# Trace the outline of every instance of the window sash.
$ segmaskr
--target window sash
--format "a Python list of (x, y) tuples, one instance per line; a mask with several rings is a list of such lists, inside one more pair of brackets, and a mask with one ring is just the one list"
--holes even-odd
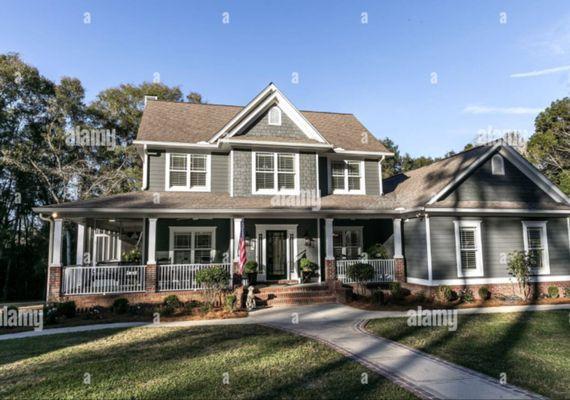
[(545, 249), (544, 237), (546, 236), (545, 226), (526, 226), (526, 250), (528, 254), (532, 257), (533, 265), (533, 269), (542, 269), (545, 265), (545, 261), (544, 259), (546, 254)]
[[(208, 263), (212, 262), (211, 256), (213, 248), (213, 232), (195, 231), (191, 232), (175, 232), (173, 238), (172, 251), (173, 249), (173, 262), (176, 264), (191, 263)], [(178, 240), (178, 238), (183, 238), (186, 237), (186, 243)]]
[(208, 155), (204, 154), (178, 154), (172, 153), (168, 156), (170, 157), (169, 168), (169, 188), (183, 188), (188, 190), (193, 189), (206, 189), (208, 186)]
[(335, 257), (344, 257), (347, 259), (353, 259), (361, 257), (362, 247), (362, 237), (360, 229), (339, 229), (334, 231), (333, 240), (333, 253)]
[(277, 192), (288, 191), (293, 191), (297, 189), (297, 179), (296, 154), (290, 153), (255, 153), (255, 191)]
[(350, 160), (336, 161), (331, 161), (331, 184), (333, 192), (337, 191), (349, 193), (354, 192), (360, 192), (362, 189), (362, 174), (363, 174), (361, 161)]

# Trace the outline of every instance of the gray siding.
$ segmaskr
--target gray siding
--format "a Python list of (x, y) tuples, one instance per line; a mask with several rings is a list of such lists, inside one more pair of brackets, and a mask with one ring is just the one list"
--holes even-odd
[(425, 224), (425, 220), (416, 218), (408, 220), (403, 223), (403, 231), (404, 253), (406, 264), (406, 272), (408, 277), (424, 279), (428, 279), (427, 248)]
[(548, 200), (552, 201), (552, 199), (529, 179), (516, 167), (504, 158), (505, 175), (492, 175), (491, 159), (489, 159), (468, 178), (455, 189), (451, 194), (447, 196), (448, 201), (520, 201), (532, 203), (539, 203), (544, 200)]
[(247, 150), (233, 150), (233, 164), (234, 162), (233, 171), (234, 172), (233, 179), (233, 196), (248, 196), (252, 194), (251, 187), (251, 178), (252, 174), (251, 157), (252, 159), (251, 151)]
[(367, 195), (380, 195), (379, 174), (379, 168), (378, 161), (374, 160), (365, 160), (365, 189)]
[(316, 163), (316, 158), (315, 153), (300, 153), (299, 157), (300, 173), (300, 190), (317, 190)]
[(149, 182), (148, 191), (165, 191), (165, 163), (166, 157), (164, 152), (160, 152), (157, 156), (149, 156), (148, 159), (149, 176), (148, 177)]
[[(506, 262), (508, 254), (517, 250), (524, 250), (522, 220), (532, 220), (518, 217), (509, 218), (505, 217), (485, 217), (477, 219), (482, 219), (481, 233), (483, 245), (483, 261), (484, 277), (492, 278), (509, 276), (506, 269)], [(431, 217), (430, 221), (433, 279), (457, 279), (456, 247), (453, 221), (457, 218), (451, 217)], [(565, 218), (542, 218), (538, 220), (548, 220), (547, 229), (551, 275), (566, 275), (570, 273), (570, 252), (566, 222)]]
[(246, 136), (254, 138), (256, 136), (274, 136), (298, 139), (307, 139), (307, 137), (291, 119), (286, 114), (282, 112), (282, 124), (279, 126), (269, 125), (268, 120), (268, 111), (266, 111), (251, 124), (240, 136)]
[(218, 193), (229, 193), (229, 179), (230, 174), (229, 161), (229, 154), (212, 154), (211, 163), (211, 191)]
[[(221, 193), (229, 193), (229, 154), (215, 153), (211, 155), (211, 191)], [(149, 186), (148, 191), (165, 191), (166, 153), (161, 151), (157, 156), (149, 156)], [(191, 153), (187, 151), (177, 150), (172, 153)]]

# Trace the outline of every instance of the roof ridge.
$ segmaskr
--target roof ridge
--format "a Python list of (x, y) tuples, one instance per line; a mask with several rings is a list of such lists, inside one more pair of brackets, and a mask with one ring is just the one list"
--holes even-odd
[[(209, 106), (232, 107), (239, 108), (243, 108), (246, 106), (242, 105), (220, 104), (221, 103), (197, 103), (182, 101), (166, 100), (162, 100), (159, 99), (155, 100), (149, 100), (150, 102), (154, 102), (171, 103), (183, 105)], [(320, 113), (329, 114), (346, 115), (350, 115), (354, 116), (354, 113), (338, 112), (330, 111), (308, 110), (298, 110), (301, 112)]]

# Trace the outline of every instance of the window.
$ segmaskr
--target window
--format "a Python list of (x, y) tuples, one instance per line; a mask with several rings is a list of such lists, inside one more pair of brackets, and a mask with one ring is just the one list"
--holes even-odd
[(281, 111), (276, 105), (269, 110), (268, 117), (268, 123), (269, 125), (273, 125), (280, 126), (281, 124)]
[(173, 154), (167, 153), (167, 163), (168, 167), (166, 175), (166, 190), (175, 191), (209, 191), (210, 181), (209, 183), (210, 155), (204, 154)]
[(483, 276), (483, 261), (482, 252), (481, 225), (480, 221), (467, 221), (454, 221), (455, 226), (456, 248), (457, 267), (458, 277), (462, 277)]
[(215, 227), (170, 227), (170, 258), (174, 264), (205, 263), (209, 263), (213, 261), (213, 256), (215, 253)]
[(497, 154), (492, 157), (492, 174), (495, 175), (503, 175), (505, 174), (504, 169), (504, 161), (501, 155)]
[(362, 253), (362, 227), (335, 227), (333, 231), (333, 251), (336, 259), (359, 259)]
[(252, 152), (255, 167), (254, 171), (253, 188), (253, 193), (265, 193), (269, 194), (274, 193), (294, 193), (298, 191), (298, 176), (297, 172), (298, 168), (298, 154), (284, 153), (258, 153)]
[(531, 257), (533, 261), (533, 272), (539, 274), (547, 274), (550, 272), (549, 263), (548, 247), (547, 238), (546, 221), (523, 221), (523, 235), (524, 249)]
[(343, 193), (362, 194), (364, 193), (363, 170), (363, 161), (351, 160), (333, 160), (331, 163), (331, 188), (333, 193)]

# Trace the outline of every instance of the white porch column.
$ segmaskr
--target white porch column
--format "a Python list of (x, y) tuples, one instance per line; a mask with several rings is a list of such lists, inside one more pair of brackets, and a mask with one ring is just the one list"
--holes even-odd
[(234, 218), (233, 221), (233, 261), (239, 261), (239, 240), (241, 233), (241, 225), (243, 221), (243, 218)]
[(156, 264), (156, 228), (157, 218), (149, 218), (148, 235), (148, 240), (147, 238), (148, 246), (148, 255), (147, 264)]
[(62, 237), (62, 227), (63, 219), (54, 219), (53, 224), (53, 231), (52, 254), (52, 258), (50, 266), (61, 266)]
[(333, 219), (331, 218), (326, 218), (325, 221), (325, 238), (326, 248), (325, 259), (334, 259), (333, 242)]
[(397, 219), (393, 219), (394, 244), (394, 258), (403, 258), (402, 249), (402, 231), (401, 224), (402, 220), (399, 218), (395, 218)]
[(76, 265), (83, 265), (84, 247), (84, 243), (85, 243), (84, 239), (85, 233), (85, 225), (81, 223), (77, 223), (77, 237), (76, 258)]

